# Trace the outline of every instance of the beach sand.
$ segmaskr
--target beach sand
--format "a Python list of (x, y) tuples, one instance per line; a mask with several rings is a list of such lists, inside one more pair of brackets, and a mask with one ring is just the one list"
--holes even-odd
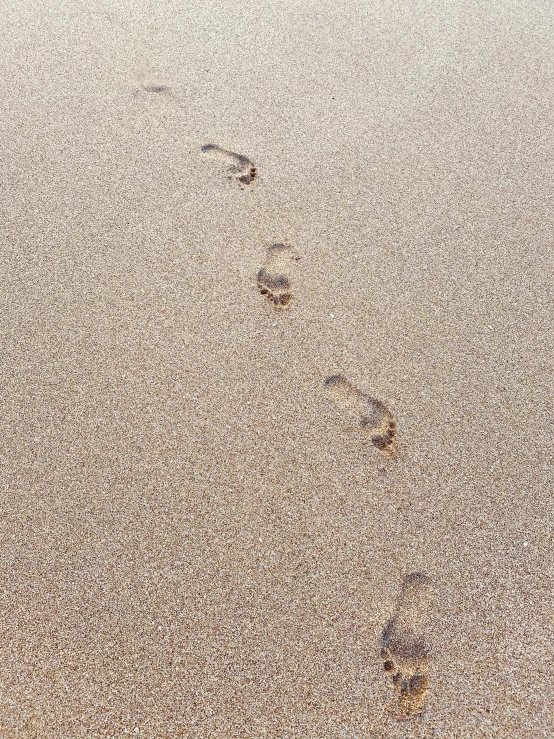
[[(281, 2), (19, 0), (3, 7), (1, 143), (0, 348), (1, 549), (0, 736), (7, 739), (149, 738), (248, 739), (530, 738), (551, 736), (554, 719), (552, 594), (554, 171), (554, 11), (547, 1)], [(394, 438), (394, 454), (373, 441), (377, 422)]]

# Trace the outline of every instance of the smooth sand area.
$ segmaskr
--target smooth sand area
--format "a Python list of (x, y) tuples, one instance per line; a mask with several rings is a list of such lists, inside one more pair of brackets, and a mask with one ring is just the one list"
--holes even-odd
[(548, 0), (370, 0), (211, 0), (177, 1), (15, 0), (2, 8), (0, 323), (0, 738), (7, 739), (103, 739), (109, 737), (220, 739), (527, 739), (552, 736), (554, 720), (552, 563), (554, 284), (554, 12)]

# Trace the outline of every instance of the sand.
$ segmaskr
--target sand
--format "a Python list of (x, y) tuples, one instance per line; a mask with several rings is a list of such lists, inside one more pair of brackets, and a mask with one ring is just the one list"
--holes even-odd
[[(0, 249), (1, 612), (0, 737), (68, 739), (116, 737), (226, 739), (291, 738), (308, 739), (549, 737), (554, 723), (552, 667), (552, 423), (554, 159), (554, 13), (547, 1), (286, 2), (17, 0), (2, 9), (2, 235)], [(397, 458), (374, 446), (362, 399), (395, 420)], [(276, 311), (256, 283), (260, 270), (272, 271), (271, 245), (287, 244), (270, 290), (290, 292), (290, 303)], [(339, 376), (353, 389), (337, 402), (326, 391), (326, 379)], [(256, 169), (251, 182), (240, 182), (242, 165)], [(206, 144), (239, 155), (227, 159)]]

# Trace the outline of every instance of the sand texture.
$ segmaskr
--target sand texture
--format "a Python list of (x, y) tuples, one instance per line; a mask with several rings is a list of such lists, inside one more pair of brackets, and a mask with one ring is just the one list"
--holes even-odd
[(2, 7), (0, 330), (0, 739), (419, 739), (531, 739), (554, 736), (553, 617), (554, 9), (548, 0), (351, 0), (162, 0), (17, 0)]

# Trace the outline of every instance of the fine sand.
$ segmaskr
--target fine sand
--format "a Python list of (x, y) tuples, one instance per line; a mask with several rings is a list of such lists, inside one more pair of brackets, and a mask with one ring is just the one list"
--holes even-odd
[(552, 559), (554, 287), (554, 13), (548, 0), (352, 0), (159, 0), (17, 0), (2, 7), (0, 323), (0, 738), (5, 739), (98, 739), (133, 736), (149, 739), (401, 739), (412, 737), (479, 739), (551, 737), (554, 724)]

